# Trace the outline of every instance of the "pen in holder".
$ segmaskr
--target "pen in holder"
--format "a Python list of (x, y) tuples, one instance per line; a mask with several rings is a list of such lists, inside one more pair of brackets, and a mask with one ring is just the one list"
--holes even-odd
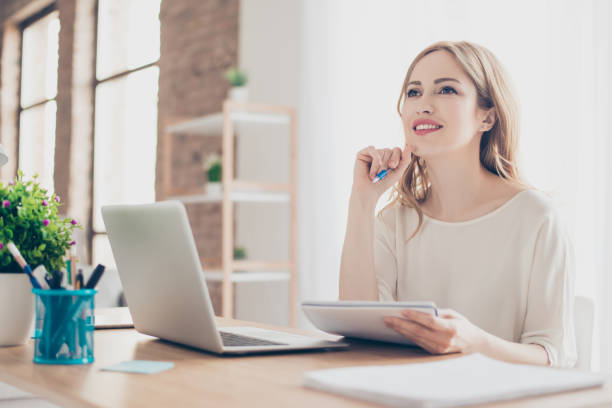
[(34, 362), (44, 364), (87, 364), (94, 362), (93, 345), (94, 323), (94, 296), (97, 291), (93, 289), (70, 290), (58, 289), (51, 290), (31, 289), (35, 296), (35, 310), (36, 314), (34, 338)]

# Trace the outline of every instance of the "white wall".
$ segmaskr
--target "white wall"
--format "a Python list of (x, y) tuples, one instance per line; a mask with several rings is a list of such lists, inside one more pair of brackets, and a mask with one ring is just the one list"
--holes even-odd
[[(265, 0), (242, 0), (240, 6), (239, 45), (239, 64), (249, 75), (249, 100), (262, 103), (286, 105), (297, 108), (299, 89), (300, 62), (299, 57), (301, 1)], [(246, 248), (248, 258), (258, 260), (284, 260), (289, 258), (289, 225), (290, 220), (289, 205), (276, 203), (254, 204), (236, 204), (236, 244)], [(288, 125), (251, 125), (242, 132), (237, 132), (237, 177), (253, 180), (288, 182), (289, 152)], [(287, 324), (286, 301), (279, 300), (276, 312), (265, 321)], [(253, 298), (256, 305), (262, 301)]]
[(242, 0), (240, 6), (239, 37), (239, 65), (248, 72), (250, 79), (248, 86), (251, 100), (285, 105), (296, 106), (298, 102), (299, 81), (300, 73), (300, 54), (301, 0)]

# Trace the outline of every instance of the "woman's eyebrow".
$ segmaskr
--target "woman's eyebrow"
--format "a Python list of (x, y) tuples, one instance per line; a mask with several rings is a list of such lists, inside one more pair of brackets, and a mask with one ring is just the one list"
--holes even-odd
[[(441, 82), (450, 81), (456, 82), (460, 84), (462, 83), (458, 80), (453, 78), (439, 78), (435, 80), (434, 79), (434, 84), (437, 84)], [(410, 85), (414, 84), (415, 85), (421, 85), (421, 81), (412, 81), (408, 83), (407, 86)]]

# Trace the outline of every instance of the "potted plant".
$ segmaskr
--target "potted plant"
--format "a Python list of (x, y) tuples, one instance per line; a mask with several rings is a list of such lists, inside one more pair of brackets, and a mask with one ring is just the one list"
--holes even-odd
[[(245, 248), (240, 246), (236, 246), (233, 250), (233, 259), (236, 260), (245, 260), (247, 257), (246, 250)], [(236, 272), (244, 272), (246, 271), (236, 270)]]
[(234, 67), (230, 67), (225, 73), (225, 79), (230, 83), (231, 87), (228, 94), (229, 99), (238, 102), (246, 102), (248, 99), (248, 89), (246, 86), (248, 79), (247, 74), (243, 71), (239, 69)]
[(222, 191), (222, 161), (221, 157), (217, 154), (212, 154), (207, 156), (203, 163), (203, 166), (206, 172), (208, 182), (206, 186), (206, 193), (213, 195), (220, 195)]
[(246, 259), (246, 250), (244, 247), (238, 246), (234, 248), (233, 256), (234, 260), (242, 260)]
[(8, 242), (13, 242), (32, 269), (43, 264), (48, 272), (63, 269), (65, 265), (64, 258), (66, 252), (74, 243), (72, 239), (72, 231), (79, 226), (76, 220), (69, 218), (63, 218), (59, 215), (60, 197), (55, 194), (50, 194), (37, 183), (37, 174), (29, 181), (24, 180), (23, 174), (20, 170), (15, 180), (6, 184), (0, 182), (0, 346), (23, 344), (29, 336), (34, 318), (34, 299), (28, 277), (14, 260), (6, 247)]

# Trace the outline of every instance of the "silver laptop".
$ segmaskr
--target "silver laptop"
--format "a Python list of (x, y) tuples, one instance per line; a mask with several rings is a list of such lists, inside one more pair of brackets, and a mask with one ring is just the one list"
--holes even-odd
[(185, 209), (182, 203), (175, 201), (168, 201), (145, 205), (126, 205), (106, 206), (102, 208), (103, 218), (135, 328), (140, 332), (173, 342), (220, 354), (240, 354), (319, 349), (337, 349), (349, 347), (347, 343), (321, 340), (316, 338), (244, 326), (218, 329), (208, 291)]

